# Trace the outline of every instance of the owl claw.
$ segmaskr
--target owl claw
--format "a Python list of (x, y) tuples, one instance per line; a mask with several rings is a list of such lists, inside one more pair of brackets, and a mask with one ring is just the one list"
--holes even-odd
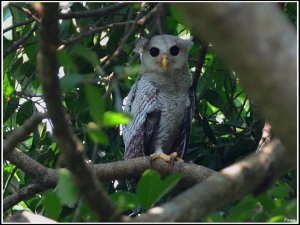
[(151, 154), (150, 157), (150, 161), (153, 161), (159, 158), (163, 159), (164, 161), (170, 163), (172, 161), (172, 157), (169, 155), (167, 155), (163, 153), (153, 153), (155, 154)]
[(160, 158), (164, 160), (164, 161), (168, 163), (172, 163), (173, 165), (174, 161), (184, 162), (183, 161), (180, 157), (179, 158), (177, 152), (174, 152), (169, 155), (162, 153), (155, 153), (150, 155), (150, 162), (152, 162), (157, 159)]

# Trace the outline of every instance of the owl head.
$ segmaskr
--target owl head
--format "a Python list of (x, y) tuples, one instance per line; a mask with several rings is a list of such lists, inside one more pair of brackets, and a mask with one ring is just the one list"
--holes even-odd
[(140, 54), (142, 65), (142, 69), (148, 71), (165, 74), (175, 72), (182, 69), (188, 68), (188, 51), (194, 43), (190, 40), (181, 39), (175, 36), (169, 35), (158, 35), (151, 38), (150, 40), (143, 38), (139, 40), (134, 51)]

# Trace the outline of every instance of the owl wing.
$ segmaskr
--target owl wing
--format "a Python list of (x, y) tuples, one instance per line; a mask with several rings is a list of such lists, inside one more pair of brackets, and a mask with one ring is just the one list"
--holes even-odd
[(142, 77), (132, 86), (127, 98), (124, 103), (124, 112), (128, 112), (134, 116), (133, 120), (128, 124), (124, 126), (122, 130), (125, 147), (125, 151), (124, 158), (129, 159), (141, 156), (149, 155), (154, 152), (154, 139), (157, 131), (160, 118), (160, 111), (157, 106), (157, 98), (156, 98), (158, 90), (156, 86)]
[(178, 137), (174, 142), (172, 150), (175, 152), (177, 152), (179, 157), (183, 158), (184, 155), (187, 149), (187, 148), (189, 141), (189, 137), (191, 126), (193, 115), (195, 107), (195, 99), (194, 92), (192, 88), (189, 88), (189, 94), (190, 104), (186, 106), (185, 111), (184, 118), (182, 119), (180, 132)]

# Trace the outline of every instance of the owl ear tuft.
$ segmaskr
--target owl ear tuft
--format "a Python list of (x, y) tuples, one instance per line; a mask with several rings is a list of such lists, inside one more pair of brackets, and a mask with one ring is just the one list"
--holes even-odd
[(138, 53), (139, 55), (140, 53), (140, 57), (142, 55), (144, 47), (146, 46), (149, 40), (145, 38), (139, 38), (137, 41), (136, 45), (134, 49), (134, 52)]

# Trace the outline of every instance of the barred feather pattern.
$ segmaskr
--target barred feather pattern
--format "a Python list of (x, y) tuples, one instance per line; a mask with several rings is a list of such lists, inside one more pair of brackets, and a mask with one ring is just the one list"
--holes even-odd
[[(162, 78), (161, 75), (145, 72), (141, 74), (137, 81), (133, 86), (124, 102), (124, 111), (132, 114), (134, 118), (132, 122), (122, 127), (123, 138), (125, 145), (125, 149), (124, 160), (142, 156), (149, 155), (155, 152), (157, 148), (162, 148), (163, 152), (166, 154), (176, 151), (182, 158), (187, 147), (194, 106), (194, 102), (193, 93), (190, 87), (192, 83), (187, 68), (176, 75)], [(134, 192), (137, 179), (126, 180), (129, 191)]]

